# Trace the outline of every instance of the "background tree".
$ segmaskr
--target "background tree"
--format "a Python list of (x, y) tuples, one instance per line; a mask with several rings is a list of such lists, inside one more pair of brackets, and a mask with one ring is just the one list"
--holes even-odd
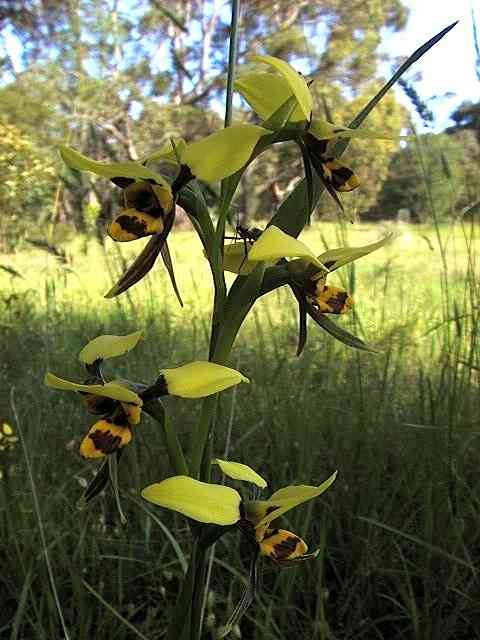
[[(218, 0), (139, 0), (135, 4), (121, 0), (78, 0), (13, 3), (0, 0), (0, 28), (5, 36), (16, 37), (22, 46), (21, 60), (11, 60), (6, 49), (1, 70), (0, 106), (8, 123), (17, 127), (37, 147), (43, 149), (50, 164), (56, 164), (55, 145), (64, 140), (90, 156), (107, 160), (136, 159), (163, 144), (173, 133), (189, 140), (218, 128), (221, 122), (215, 107), (223, 95), (226, 52), (230, 15)], [(375, 79), (379, 60), (378, 47), (382, 28), (400, 29), (405, 25), (407, 13), (400, 0), (357, 2), (345, 5), (337, 0), (324, 0), (320, 3), (255, 0), (243, 1), (240, 63), (245, 63), (250, 53), (281, 55), (313, 78), (318, 105), (326, 104), (337, 120), (344, 123), (377, 87)], [(22, 213), (33, 220), (50, 216), (50, 222), (64, 221), (78, 232), (90, 228), (84, 211), (97, 211), (93, 226), (102, 239), (104, 222), (112, 216), (113, 189), (91, 177), (60, 170), (60, 184), (52, 192), (53, 202), (46, 197)], [(291, 188), (299, 160), (296, 148), (278, 154), (274, 152), (262, 157), (263, 166), (239, 194), (238, 206), (247, 213), (269, 211), (275, 206), (275, 191)], [(388, 158), (396, 146), (379, 142), (368, 145), (369, 159), (357, 168), (365, 184), (356, 206), (363, 210), (372, 203), (385, 175)], [(401, 111), (391, 95), (369, 122), (397, 134), (402, 123)], [(365, 151), (365, 145), (352, 145), (349, 151), (354, 165), (358, 147)], [(237, 102), (237, 118), (246, 117)], [(332, 208), (324, 198), (326, 212)]]
[(369, 212), (370, 216), (381, 218), (395, 217), (400, 209), (405, 208), (409, 209), (415, 221), (426, 222), (435, 214), (439, 220), (457, 215), (460, 207), (468, 203), (472, 196), (468, 175), (469, 162), (465, 155), (465, 142), (469, 142), (471, 154), (478, 157), (478, 148), (471, 135), (467, 141), (464, 133), (461, 139), (445, 134), (427, 134), (418, 137), (396, 152), (391, 159), (388, 171), (388, 176), (381, 189), (374, 210)]

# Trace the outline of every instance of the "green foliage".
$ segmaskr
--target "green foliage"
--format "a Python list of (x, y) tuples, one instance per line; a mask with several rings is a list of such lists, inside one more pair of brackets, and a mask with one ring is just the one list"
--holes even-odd
[(9, 124), (3, 116), (0, 120), (0, 170), (2, 177), (0, 185), (0, 242), (5, 250), (11, 248), (25, 232), (31, 232), (32, 223), (35, 219), (39, 228), (46, 214), (45, 207), (49, 200), (53, 200), (53, 194), (56, 181), (55, 169), (47, 154), (41, 149), (15, 125)]
[(461, 207), (472, 201), (470, 197), (478, 192), (475, 166), (478, 160), (479, 149), (473, 138), (464, 133), (461, 139), (455, 136), (428, 134), (419, 136), (414, 140), (410, 141), (392, 157), (388, 172), (388, 176), (381, 190), (374, 211), (378, 213), (378, 217), (396, 217), (399, 209), (410, 209), (413, 220), (424, 221), (436, 218), (440, 220), (457, 215)]
[[(359, 628), (381, 637), (413, 637), (419, 627), (433, 640), (475, 637), (476, 619), (480, 616), (474, 575), (462, 563), (480, 542), (476, 518), (479, 489), (476, 438), (479, 411), (478, 373), (459, 361), (479, 366), (474, 348), (479, 313), (467, 302), (476, 282), (468, 277), (468, 260), (480, 251), (478, 226), (440, 227), (442, 237), (452, 237), (447, 259), (457, 266), (449, 282), (449, 296), (459, 301), (460, 334), (453, 319), (443, 318), (438, 273), (439, 253), (434, 229), (424, 225), (407, 228), (405, 236), (357, 264), (356, 319), (346, 319), (347, 329), (362, 323), (363, 337), (380, 351), (377, 355), (353, 352), (319, 332), (301, 359), (295, 358), (296, 309), (291, 295), (281, 290), (264, 299), (247, 321), (232, 358), (255, 383), (243, 386), (241, 405), (237, 394), (220, 399), (217, 410), (216, 450), (223, 451), (230, 419), (236, 444), (231, 457), (244, 458), (277, 486), (323, 480), (327, 469), (342, 462), (337, 484), (306, 514), (293, 512), (287, 528), (308, 527), (312, 548), (322, 547), (313, 567), (281, 571), (264, 566), (263, 589), (241, 626), (244, 637), (259, 640), (284, 636), (314, 637), (320, 627), (345, 640), (357, 640)], [(190, 232), (173, 233), (171, 247), (189, 316), (186, 324), (159, 268), (145, 281), (146, 289), (132, 289), (131, 300), (121, 298), (113, 305), (97, 303), (112, 282), (109, 271), (119, 269), (115, 247), (108, 245), (106, 256), (96, 242), (89, 242), (87, 256), (73, 252), (73, 272), (33, 251), (21, 251), (8, 262), (29, 279), (13, 283), (8, 273), (0, 273), (2, 363), (0, 367), (1, 422), (7, 421), (18, 435), (7, 392), (12, 385), (30, 456), (60, 599), (72, 637), (136, 638), (124, 619), (151, 640), (163, 630), (184, 576), (182, 551), (190, 536), (169, 513), (140, 507), (139, 491), (169, 473), (162, 432), (148, 417), (135, 434), (137, 441), (122, 461), (123, 504), (129, 523), (126, 535), (120, 528), (109, 498), (100, 497), (94, 510), (79, 512), (73, 506), (94, 472), (75, 452), (87, 423), (83, 407), (64, 394), (54, 395), (39, 383), (47, 362), (73, 379), (82, 371), (71, 355), (99, 333), (127, 334), (136, 328), (141, 313), (147, 337), (122, 363), (122, 377), (150, 382), (152, 373), (169, 361), (177, 365), (205, 353), (208, 316), (208, 267), (197, 238)], [(19, 443), (9, 452), (0, 452), (0, 464), (6, 472), (0, 483), (0, 503), (6, 508), (0, 526), (3, 549), (1, 585), (2, 628), (17, 628), (17, 638), (48, 640), (59, 637), (57, 618), (46, 581), (22, 452)], [(243, 587), (246, 548), (234, 536), (217, 544), (216, 558), (227, 563), (225, 570), (214, 563), (215, 578), (208, 599), (208, 627), (213, 633), (226, 621)], [(197, 405), (172, 400), (167, 408), (182, 442), (197, 423)], [(338, 246), (337, 225), (323, 223), (301, 236), (311, 247)], [(348, 230), (347, 244), (354, 247), (377, 239), (375, 225), (357, 225)], [(361, 519), (366, 517), (394, 528), (400, 533), (389, 532)], [(104, 601), (91, 594), (81, 579), (94, 588)], [(130, 260), (136, 251), (126, 246), (125, 257)], [(470, 248), (461, 238), (473, 232)], [(455, 516), (449, 508), (451, 496), (456, 500)]]

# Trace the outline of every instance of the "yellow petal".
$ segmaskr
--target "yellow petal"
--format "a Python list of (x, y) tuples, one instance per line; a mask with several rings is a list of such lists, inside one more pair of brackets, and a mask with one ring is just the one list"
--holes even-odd
[(262, 136), (273, 133), (268, 130), (258, 126), (245, 124), (231, 126), (208, 136), (198, 141), (188, 145), (183, 154), (182, 161), (187, 164), (195, 177), (208, 182), (220, 180), (233, 174), (246, 165), (256, 145)]
[(227, 486), (205, 483), (186, 476), (175, 476), (158, 483), (147, 486), (142, 492), (142, 497), (155, 504), (178, 512), (200, 522), (221, 525), (233, 525), (240, 519), (240, 506), (241, 498), (237, 491)]
[(186, 398), (198, 398), (207, 396), (217, 393), (242, 382), (249, 382), (249, 380), (239, 372), (235, 370), (215, 363), (204, 361), (196, 361), (176, 368), (166, 369), (162, 369), (159, 373), (163, 376), (169, 394)]
[(12, 436), (13, 434), (13, 430), (12, 428), (8, 423), (4, 422), (2, 426), (2, 431), (3, 435), (8, 436)]
[(122, 410), (123, 420), (114, 417), (110, 417), (99, 421), (92, 426), (80, 445), (80, 452), (83, 457), (90, 458), (100, 458), (110, 454), (116, 450), (125, 446), (131, 442), (132, 434), (128, 422)]
[(393, 234), (389, 234), (379, 241), (368, 245), (357, 247), (346, 247), (329, 250), (319, 256), (318, 259), (322, 261), (330, 270), (334, 270), (370, 253), (382, 247), (393, 239)]
[(162, 217), (154, 217), (145, 212), (141, 212), (132, 208), (123, 210), (113, 219), (108, 228), (108, 234), (113, 240), (121, 242), (127, 242), (135, 240), (162, 232), (164, 228), (164, 223)]
[(67, 146), (61, 145), (58, 148), (63, 161), (71, 168), (83, 171), (88, 171), (110, 179), (122, 177), (143, 180), (152, 179), (158, 184), (168, 187), (168, 183), (161, 175), (135, 162), (115, 163), (106, 163), (93, 160)]
[(238, 462), (228, 461), (217, 458), (213, 460), (213, 464), (218, 464), (224, 474), (232, 479), (244, 481), (252, 483), (261, 488), (265, 488), (267, 486), (267, 482), (256, 472), (249, 466)]
[(109, 382), (104, 385), (92, 385), (75, 383), (58, 377), (48, 372), (45, 376), (44, 383), (48, 386), (57, 389), (64, 390), (77, 391), (102, 396), (129, 403), (141, 406), (143, 401), (137, 394), (123, 386), (113, 382)]
[(127, 418), (129, 425), (133, 426), (139, 424), (141, 419), (141, 414), (142, 410), (140, 406), (135, 405), (126, 403), (121, 403), (124, 412)]
[(310, 119), (313, 106), (313, 99), (307, 84), (303, 76), (299, 73), (285, 61), (272, 56), (251, 56), (253, 61), (264, 63), (274, 67), (283, 77), (289, 85), (298, 102), (301, 111), (306, 121)]
[(335, 480), (337, 473), (336, 471), (325, 481), (320, 486), (298, 485), (289, 486), (276, 491), (267, 501), (253, 501), (244, 503), (246, 518), (252, 522), (255, 527), (261, 527), (265, 528), (269, 526), (271, 522), (293, 508), (309, 500), (319, 496), (327, 490)]
[(248, 262), (267, 261), (277, 262), (283, 257), (299, 257), (321, 268), (325, 269), (324, 265), (320, 262), (313, 252), (302, 242), (290, 236), (277, 227), (273, 225), (265, 230), (257, 241), (253, 245), (248, 254)]
[[(249, 73), (241, 75), (235, 82), (235, 87), (257, 114), (264, 120), (268, 120), (293, 93), (292, 88), (285, 78), (281, 75), (270, 73)], [(289, 119), (290, 122), (296, 122), (305, 120), (305, 116), (298, 104)]]
[(91, 341), (83, 348), (79, 354), (79, 360), (86, 364), (91, 364), (97, 360), (102, 360), (120, 356), (128, 352), (134, 348), (142, 337), (143, 331), (138, 331), (124, 336), (108, 335), (99, 336)]

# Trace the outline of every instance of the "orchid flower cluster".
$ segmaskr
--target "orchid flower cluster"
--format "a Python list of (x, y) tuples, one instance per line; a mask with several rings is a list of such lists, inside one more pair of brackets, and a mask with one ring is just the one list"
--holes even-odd
[[(156, 506), (182, 514), (190, 524), (193, 538), (189, 568), (166, 634), (166, 640), (200, 639), (206, 552), (215, 541), (232, 530), (239, 531), (250, 541), (251, 557), (249, 585), (218, 638), (228, 635), (254, 597), (257, 584), (257, 562), (262, 556), (275, 562), (279, 567), (315, 559), (317, 551), (310, 552), (301, 536), (273, 524), (290, 509), (321, 495), (335, 482), (336, 471), (318, 486), (295, 484), (276, 490), (268, 499), (257, 499), (268, 483), (245, 463), (216, 458), (210, 447), (216, 394), (249, 379), (228, 366), (232, 346), (243, 322), (254, 304), (265, 294), (280, 287), (289, 286), (299, 306), (298, 356), (307, 341), (307, 316), (330, 335), (351, 347), (369, 350), (370, 346), (329, 317), (346, 315), (355, 306), (350, 292), (326, 283), (330, 273), (386, 245), (390, 235), (364, 247), (340, 247), (319, 254), (297, 238), (309, 220), (323, 189), (327, 191), (337, 206), (343, 209), (341, 195), (359, 187), (358, 175), (339, 159), (350, 138), (391, 138), (383, 132), (332, 124), (314, 115), (313, 97), (306, 79), (283, 60), (266, 55), (251, 58), (258, 67), (239, 74), (235, 86), (262, 124), (233, 124), (202, 139), (187, 143), (179, 137), (138, 162), (108, 163), (90, 159), (70, 147), (60, 146), (61, 157), (71, 169), (90, 172), (111, 181), (123, 191), (123, 205), (108, 225), (107, 233), (114, 241), (128, 242), (147, 237), (151, 238), (135, 260), (104, 297), (111, 298), (124, 292), (144, 278), (161, 255), (175, 292), (181, 303), (167, 240), (174, 223), (177, 204), (184, 209), (200, 239), (211, 270), (215, 296), (208, 359), (159, 369), (150, 383), (105, 377), (103, 361), (126, 354), (140, 344), (142, 330), (123, 336), (102, 335), (89, 342), (78, 356), (86, 371), (82, 382), (72, 382), (48, 373), (44, 381), (52, 388), (76, 392), (95, 419), (79, 446), (82, 457), (102, 460), (102, 466), (81, 499), (84, 507), (110, 483), (113, 488), (122, 519), (116, 465), (134, 435), (145, 412), (162, 426), (173, 473), (164, 475), (142, 490), (142, 497)], [(225, 245), (225, 233), (235, 192), (247, 167), (272, 145), (294, 141), (304, 164), (304, 178), (269, 220), (266, 228), (245, 232), (243, 240)], [(200, 425), (191, 435), (189, 457), (185, 454), (161, 401), (166, 394), (181, 399), (203, 398)], [(207, 207), (197, 182), (222, 182), (221, 197), (214, 216)], [(211, 481), (212, 464), (231, 480), (255, 485), (254, 497), (242, 495), (232, 487)], [(176, 178), (168, 180), (159, 169), (165, 162), (176, 167)], [(226, 287), (225, 270), (238, 275), (230, 288)]]

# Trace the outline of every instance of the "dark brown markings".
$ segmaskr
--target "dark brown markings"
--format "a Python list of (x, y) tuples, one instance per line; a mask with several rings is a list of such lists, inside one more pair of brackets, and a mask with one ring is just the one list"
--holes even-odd
[(334, 265), (335, 265), (336, 261), (329, 261), (324, 263), (323, 263), (326, 268), (329, 269)]
[(105, 420), (107, 423), (112, 424), (119, 427), (128, 428), (129, 426), (128, 416), (127, 415), (121, 406), (115, 411), (116, 412)]
[(342, 312), (344, 308), (346, 301), (348, 297), (348, 293), (344, 292), (338, 292), (335, 296), (331, 298), (326, 302), (332, 309), (334, 313), (338, 314)]
[(96, 449), (107, 455), (113, 453), (118, 447), (121, 442), (121, 438), (117, 435), (113, 435), (110, 430), (104, 431), (99, 430), (89, 434), (89, 436), (93, 442)]
[(119, 177), (115, 177), (117, 178), (111, 178), (111, 182), (115, 184), (115, 185), (124, 189), (130, 185), (131, 184), (135, 182), (135, 180), (131, 178)]
[[(149, 181), (140, 183), (135, 183), (130, 189), (126, 189), (125, 193), (126, 201), (128, 206), (137, 210), (148, 214), (156, 218), (166, 215), (156, 196)], [(151, 183), (156, 184), (152, 179)]]
[(137, 216), (131, 215), (121, 215), (116, 218), (114, 222), (118, 223), (121, 229), (127, 232), (139, 237), (144, 236), (147, 232), (147, 225), (146, 221), (139, 220)]
[(264, 541), (268, 540), (269, 539), (274, 536), (275, 536), (279, 533), (279, 529), (277, 528), (273, 528), (275, 529), (268, 529), (265, 534), (263, 540)]
[(153, 194), (150, 190), (146, 190), (137, 194), (133, 202), (136, 209), (140, 211), (147, 211), (156, 205), (156, 200)]
[(110, 398), (99, 396), (92, 394), (85, 394), (84, 398), (89, 412), (95, 415), (104, 415), (111, 414), (114, 410), (116, 406), (116, 401)]
[(273, 546), (275, 553), (275, 559), (280, 561), (289, 558), (295, 551), (300, 540), (297, 536), (291, 535), (286, 538)]
[(269, 515), (270, 514), (278, 508), (277, 506), (271, 506), (266, 509), (265, 515)]
[(335, 189), (340, 188), (347, 184), (350, 179), (354, 174), (352, 170), (344, 166), (340, 166), (342, 167), (330, 168), (332, 174), (331, 179), (332, 184)]

